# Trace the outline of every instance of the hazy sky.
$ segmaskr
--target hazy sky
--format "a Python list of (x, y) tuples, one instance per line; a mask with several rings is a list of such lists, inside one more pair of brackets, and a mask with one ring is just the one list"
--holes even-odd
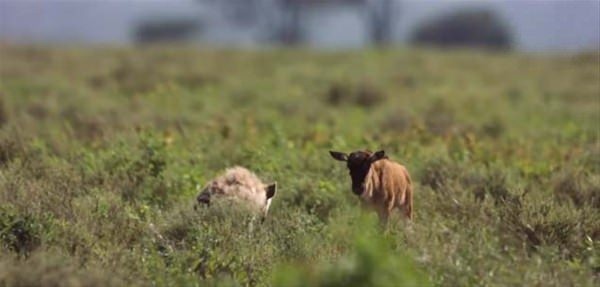
[[(0, 0), (0, 41), (29, 42), (127, 43), (131, 41), (132, 30), (139, 21), (151, 17), (195, 17), (206, 20), (208, 33), (203, 39), (209, 42), (227, 42), (232, 43), (252, 41), (252, 32), (229, 27), (216, 16), (215, 12), (202, 8), (198, 1), (188, 0), (148, 0), (144, 1), (108, 0), (67, 1), (47, 0)], [(454, 9), (465, 7), (490, 7), (496, 10), (512, 29), (517, 41), (517, 48), (530, 51), (570, 51), (583, 49), (598, 48), (600, 44), (600, 0), (543, 0), (437, 1), (397, 1), (398, 17), (395, 27), (395, 38), (399, 40), (406, 39), (415, 26), (424, 20)], [(364, 17), (353, 8), (335, 9), (329, 8), (319, 11), (315, 10), (306, 16), (306, 28), (310, 37), (309, 43), (315, 46), (332, 47), (359, 47), (367, 42)]]

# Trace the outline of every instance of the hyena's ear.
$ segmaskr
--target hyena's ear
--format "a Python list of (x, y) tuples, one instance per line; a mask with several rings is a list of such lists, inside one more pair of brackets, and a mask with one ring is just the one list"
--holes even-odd
[(210, 205), (211, 195), (210, 193), (205, 191), (199, 194), (196, 199), (198, 203), (206, 204)]
[(275, 182), (270, 184), (269, 184), (265, 186), (266, 196), (267, 199), (269, 199), (273, 198), (277, 190), (277, 183)]
[(372, 154), (370, 158), (371, 162), (374, 162), (381, 159), (387, 158), (387, 156), (385, 154), (384, 150), (380, 150)]
[(349, 156), (345, 153), (334, 151), (329, 151), (330, 155), (335, 159), (339, 161), (347, 161), (348, 157)]

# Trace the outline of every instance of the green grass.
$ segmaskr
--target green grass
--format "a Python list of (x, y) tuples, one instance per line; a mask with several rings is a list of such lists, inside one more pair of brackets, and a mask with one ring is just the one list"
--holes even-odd
[[(444, 51), (404, 49), (328, 53), (293, 50), (247, 51), (152, 48), (125, 49), (24, 47), (0, 46), (0, 286), (131, 286), (510, 286), (597, 286), (600, 281), (600, 60), (597, 52), (570, 56), (540, 56), (469, 51)], [(396, 214), (386, 229), (379, 228), (374, 213), (361, 210), (344, 166), (329, 158), (329, 149), (349, 151), (365, 148), (384, 149), (389, 156), (407, 166), (415, 182), (415, 221), (409, 225)], [(279, 189), (265, 223), (252, 222), (243, 212), (220, 209), (192, 209), (197, 187), (235, 163), (250, 168), (267, 181), (277, 180)]]

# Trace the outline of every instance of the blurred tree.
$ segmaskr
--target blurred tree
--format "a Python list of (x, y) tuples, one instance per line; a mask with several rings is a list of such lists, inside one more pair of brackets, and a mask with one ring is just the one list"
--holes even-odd
[(302, 28), (301, 30), (302, 20), (301, 15), (302, 5), (310, 1), (287, 0), (283, 0), (281, 4), (283, 14), (282, 25), (277, 33), (276, 37), (283, 43), (288, 45), (300, 43), (303, 39)]
[(376, 1), (373, 1), (371, 9), (367, 8), (370, 13), (370, 37), (372, 42), (378, 45), (387, 44), (391, 40), (393, 23), (394, 19), (394, 10), (393, 0), (380, 0)]
[(505, 24), (496, 14), (491, 11), (485, 10), (468, 10), (451, 13), (426, 23), (417, 28), (412, 36), (412, 42), (420, 44), (429, 44), (441, 46), (471, 46), (504, 49), (511, 48), (512, 42), (511, 33)]
[(165, 42), (180, 42), (193, 40), (194, 35), (199, 32), (201, 25), (196, 19), (162, 19), (158, 20), (150, 20), (142, 21), (137, 27), (134, 35), (136, 42), (142, 43)]
[(303, 29), (305, 19), (305, 15), (325, 7), (335, 7), (350, 6), (356, 8), (357, 13), (364, 11), (367, 16), (366, 23), (368, 35), (372, 42), (378, 44), (387, 44), (391, 39), (395, 14), (394, 3), (399, 0), (196, 0), (219, 12), (230, 22), (245, 27), (263, 24), (263, 29), (270, 40), (287, 45), (295, 45), (304, 41), (305, 35)]
[(218, 10), (225, 17), (233, 23), (237, 25), (244, 26), (255, 24), (261, 16), (261, 8), (264, 9), (265, 5), (269, 5), (272, 0), (198, 0), (198, 1), (208, 5), (211, 9)]

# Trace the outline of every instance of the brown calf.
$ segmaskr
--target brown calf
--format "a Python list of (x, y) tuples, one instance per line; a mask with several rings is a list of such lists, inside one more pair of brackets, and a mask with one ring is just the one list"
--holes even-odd
[(374, 207), (378, 214), (381, 221), (386, 222), (392, 211), (395, 207), (404, 209), (404, 213), (406, 217), (412, 220), (413, 216), (413, 194), (412, 185), (409, 173), (404, 166), (393, 161), (388, 158), (383, 150), (373, 153), (366, 151), (358, 151), (348, 154), (334, 151), (330, 151), (331, 156), (338, 161), (346, 161), (352, 181), (352, 191), (361, 198), (362, 201)]

